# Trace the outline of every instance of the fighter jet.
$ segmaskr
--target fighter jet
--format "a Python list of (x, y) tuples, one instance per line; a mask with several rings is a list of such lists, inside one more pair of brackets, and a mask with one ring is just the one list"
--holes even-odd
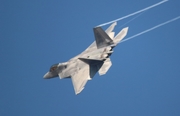
[(59, 77), (60, 79), (67, 78), (71, 78), (74, 89), (76, 95), (80, 93), (84, 88), (88, 80), (91, 80), (98, 71), (99, 75), (103, 75), (107, 73), (112, 64), (110, 57), (113, 52), (113, 48), (125, 37), (128, 31), (128, 27), (124, 28), (115, 36), (114, 28), (117, 23), (118, 22), (114, 22), (111, 26), (108, 27), (106, 31), (104, 31), (101, 27), (97, 27), (93, 28), (95, 39), (95, 41), (84, 51), (78, 55), (70, 59), (69, 61), (62, 63), (55, 64), (51, 66), (49, 71), (44, 75), (44, 79), (50, 79), (55, 77)]

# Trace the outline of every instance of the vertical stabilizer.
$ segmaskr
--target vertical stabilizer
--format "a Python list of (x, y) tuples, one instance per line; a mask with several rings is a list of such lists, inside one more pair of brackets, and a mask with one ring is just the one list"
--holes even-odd
[(109, 35), (109, 36), (112, 40), (113, 39), (115, 34), (114, 30), (113, 32), (115, 26), (117, 25), (117, 22), (115, 22), (109, 26), (108, 29), (107, 28), (105, 32)]
[(92, 30), (94, 30), (94, 34), (96, 42), (97, 47), (98, 49), (104, 47), (108, 46), (114, 43), (113, 42), (113, 41), (104, 30), (100, 27), (97, 27)]

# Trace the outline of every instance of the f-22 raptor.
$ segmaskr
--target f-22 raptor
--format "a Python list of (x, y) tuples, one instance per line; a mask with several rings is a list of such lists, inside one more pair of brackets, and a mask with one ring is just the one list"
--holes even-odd
[(98, 71), (99, 75), (104, 75), (108, 71), (112, 64), (110, 57), (113, 52), (113, 48), (125, 37), (128, 31), (128, 27), (124, 28), (115, 36), (114, 28), (117, 23), (115, 21), (113, 24), (108, 27), (106, 31), (104, 31), (101, 27), (97, 27), (93, 28), (95, 39), (95, 41), (84, 51), (78, 55), (69, 60), (69, 61), (62, 63), (55, 64), (51, 66), (49, 71), (44, 75), (44, 79), (48, 79), (56, 77), (59, 77), (60, 79), (67, 78), (71, 78), (74, 89), (76, 95), (80, 93), (84, 88), (88, 80), (91, 80)]

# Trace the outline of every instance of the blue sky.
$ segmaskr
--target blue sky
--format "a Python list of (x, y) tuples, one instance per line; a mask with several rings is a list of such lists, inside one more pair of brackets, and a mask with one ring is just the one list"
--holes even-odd
[[(43, 75), (48, 71), (50, 66), (55, 63), (64, 62), (83, 51), (87, 47), (94, 41), (94, 37), (92, 28), (98, 25), (126, 15), (156, 3), (161, 0), (138, 0), (134, 1), (130, 0), (80, 0), (76, 1), (64, 0), (1, 0), (0, 3), (0, 57), (1, 72), (0, 83), (0, 116), (52, 116), (50, 115), (58, 116), (66, 115), (67, 116), (107, 116), (111, 115), (122, 116), (180, 116), (180, 57), (180, 20), (171, 23), (152, 31), (120, 44), (116, 47), (111, 58), (113, 65), (107, 74), (103, 76), (95, 75), (92, 81), (89, 81), (82, 93), (76, 96), (74, 92), (71, 80), (67, 79), (61, 80), (58, 78), (47, 80), (43, 79)], [(121, 27), (125, 23), (133, 18), (134, 16), (118, 22), (115, 31), (118, 32), (124, 27), (128, 26), (129, 30), (127, 38), (144, 30), (171, 19), (180, 15), (180, 0), (170, 0), (169, 2), (147, 11), (131, 22)], [(109, 26), (104, 26), (103, 29), (105, 29)]]

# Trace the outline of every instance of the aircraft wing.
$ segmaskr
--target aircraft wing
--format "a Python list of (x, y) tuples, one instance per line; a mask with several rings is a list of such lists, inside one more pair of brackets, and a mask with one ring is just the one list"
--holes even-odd
[(76, 72), (71, 75), (71, 77), (75, 93), (75, 94), (79, 94), (84, 88), (88, 80), (91, 80), (93, 77), (103, 64), (103, 61), (90, 59), (80, 58), (79, 59), (78, 64)]
[(74, 89), (75, 93), (75, 94), (79, 94), (84, 88), (84, 87), (89, 79), (90, 81), (91, 79), (89, 73), (89, 66), (88, 65), (83, 68), (74, 73), (71, 77)]

